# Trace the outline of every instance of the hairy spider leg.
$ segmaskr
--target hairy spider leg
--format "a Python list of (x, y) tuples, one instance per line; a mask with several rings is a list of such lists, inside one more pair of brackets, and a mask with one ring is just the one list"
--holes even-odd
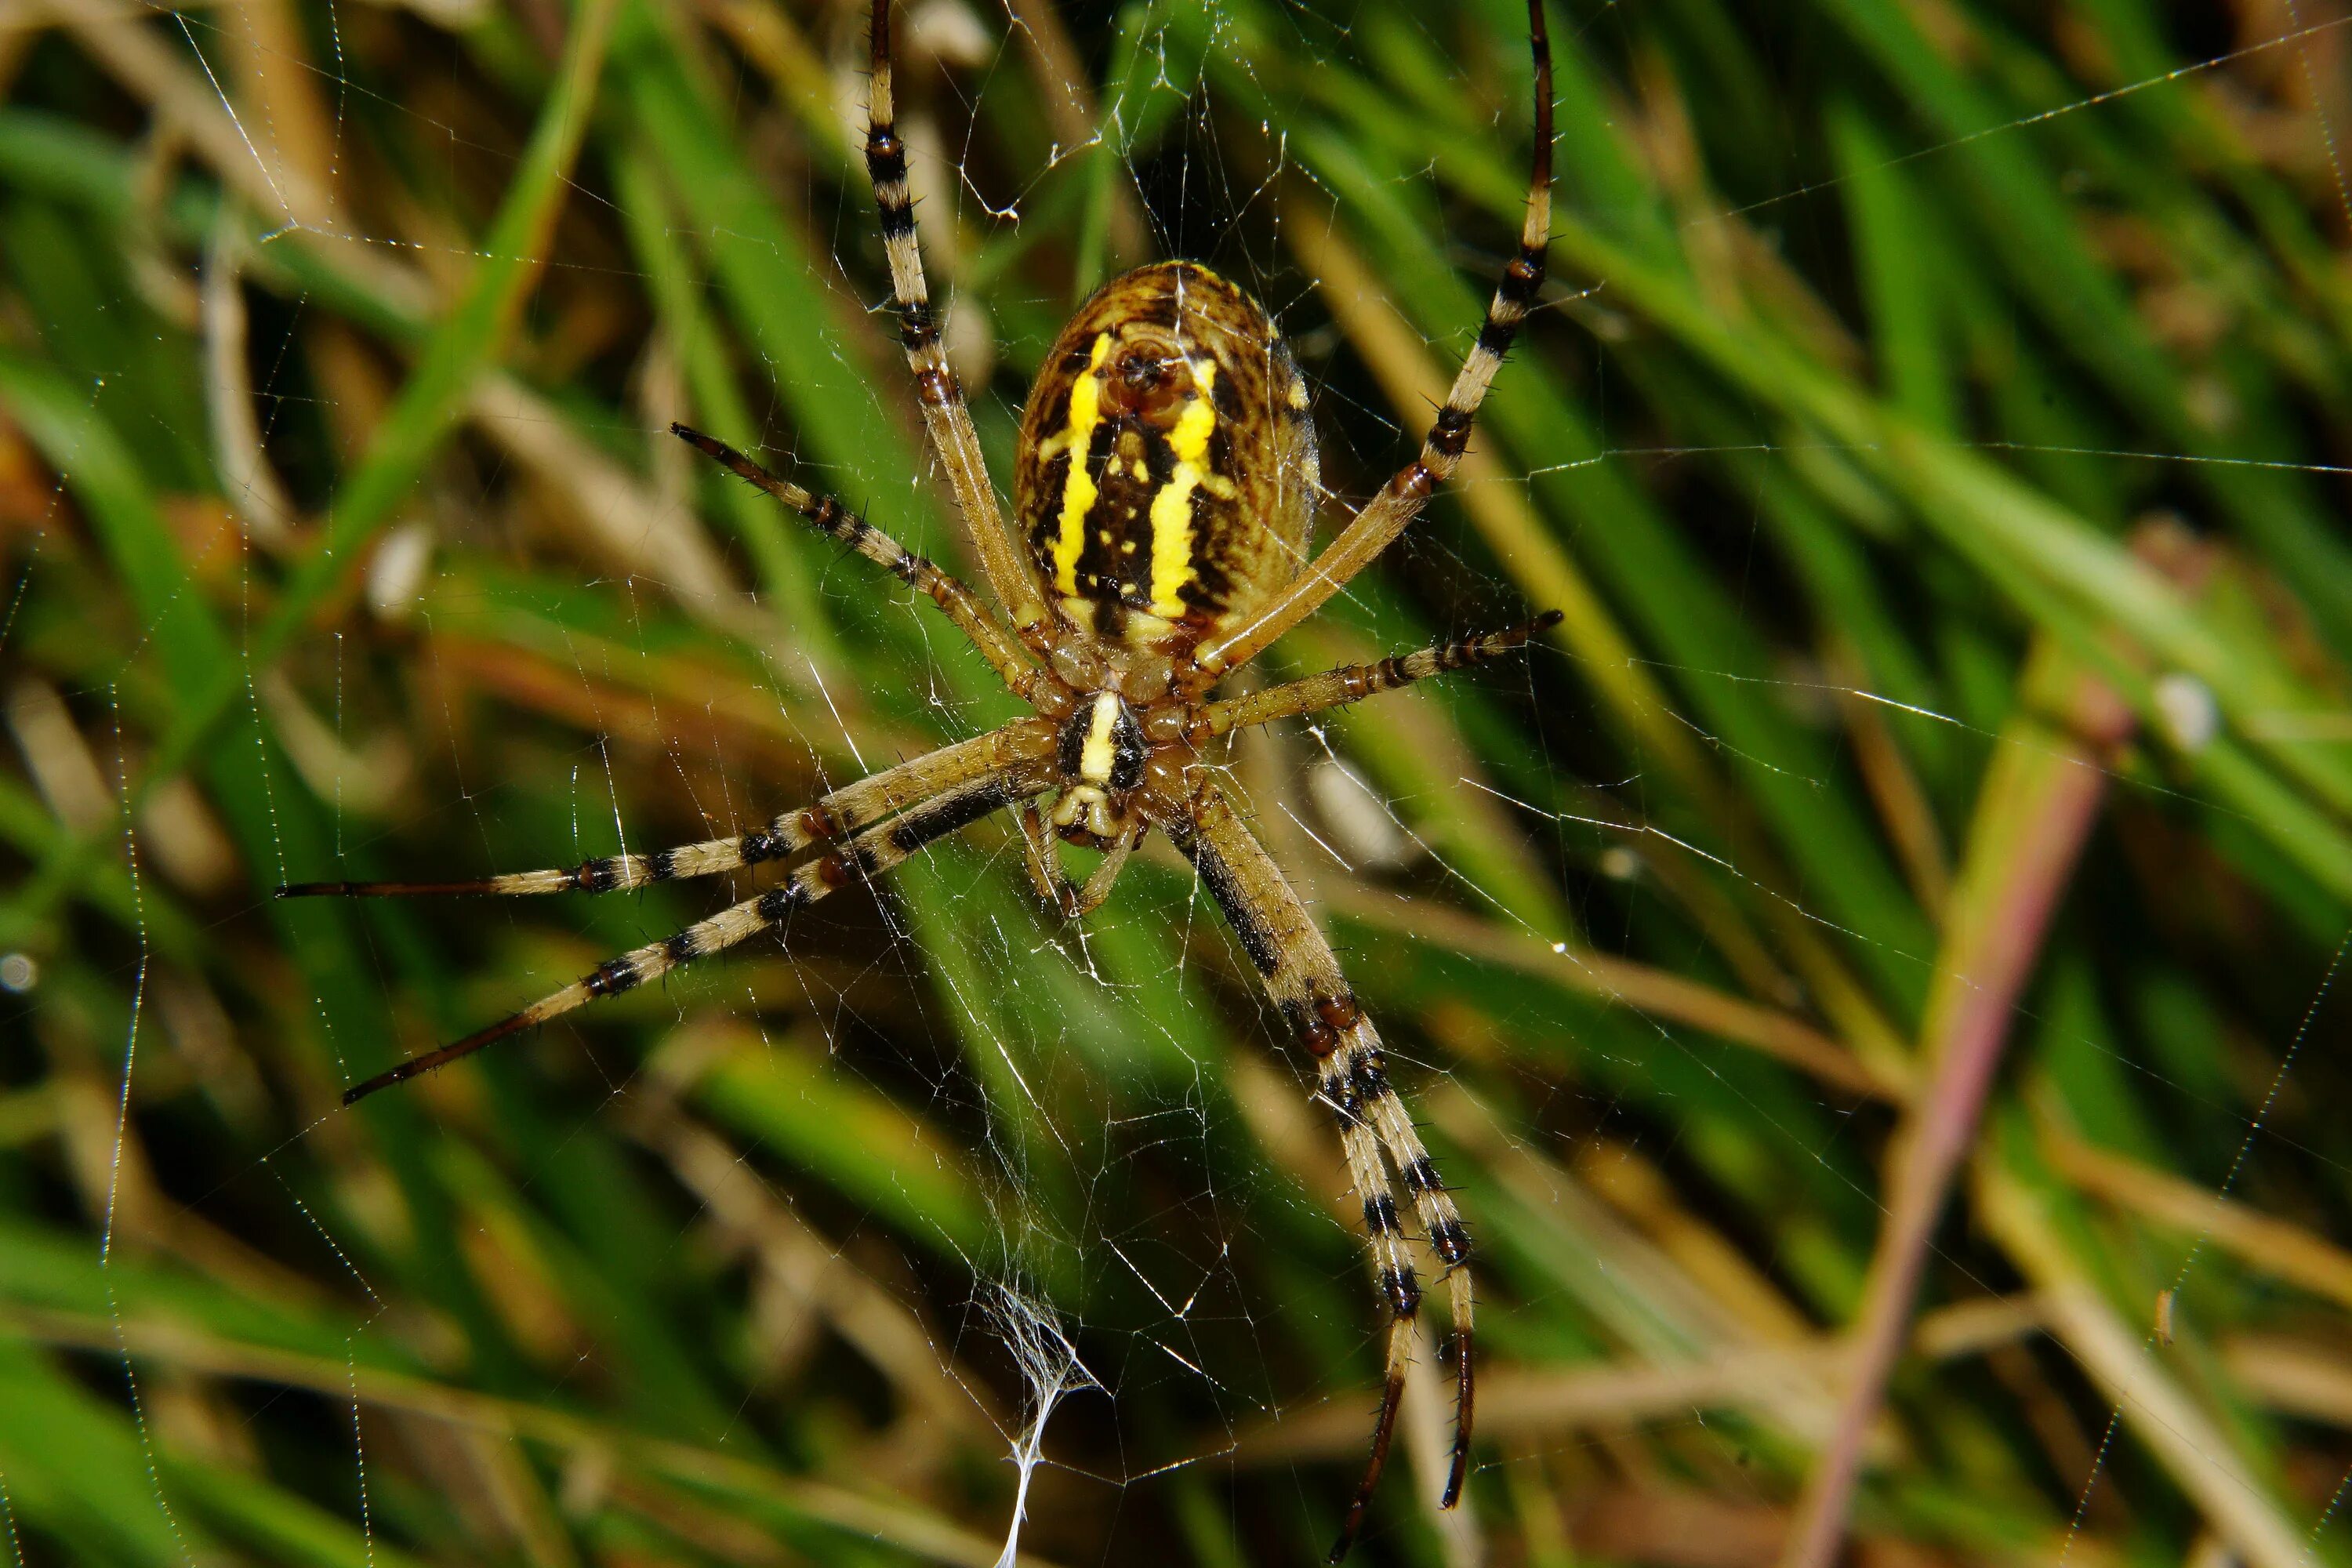
[(1078, 920), (1100, 907), (1108, 899), (1129, 857), (1141, 845), (1149, 830), (1149, 822), (1139, 822), (1112, 847), (1083, 884), (1075, 883), (1060, 868), (1053, 836), (1033, 801), (1017, 816), (1024, 841), (1025, 868), (1042, 902), (1068, 920)]
[(1505, 269), (1478, 334), (1415, 459), (1402, 468), (1326, 548), (1247, 624), (1197, 655), (1201, 669), (1214, 675), (1240, 667), (1315, 611), (1381, 552), (1420, 514), (1433, 491), (1452, 476), (1466, 447), (1474, 417), (1544, 281), (1549, 233), (1552, 168), (1552, 68), (1542, 0), (1528, 0), (1530, 42), (1535, 68), (1535, 132), (1531, 176), (1518, 253)]
[(870, 27), (869, 126), (865, 150), (900, 322), (900, 335), (934, 455), (945, 469), (986, 580), (1008, 611), (1022, 638), (1034, 646), (1046, 636), (1046, 611), (1037, 585), (1015, 549), (958, 379), (946, 358), (921, 259), (908, 182), (906, 144), (896, 135), (888, 0), (873, 0)]
[(1386, 1075), (1380, 1037), (1353, 998), (1331, 949), (1287, 880), (1213, 780), (1196, 790), (1185, 820), (1167, 825), (1234, 930), (1275, 1004), (1317, 1065), (1319, 1095), (1333, 1110), (1378, 1269), (1380, 1290), (1391, 1312), (1383, 1394), (1367, 1464), (1328, 1561), (1339, 1563), (1356, 1538), (1388, 1457), (1421, 1297), (1381, 1153), (1384, 1151), (1409, 1194), (1432, 1248), (1444, 1265), (1458, 1391), (1454, 1445), (1441, 1507), (1455, 1505), (1465, 1476), (1474, 1415), (1473, 1300), (1468, 1230)]
[(279, 898), (479, 895), (514, 896), (572, 891), (601, 892), (712, 875), (789, 858), (811, 847), (825, 844), (976, 778), (1051, 756), (1055, 733), (1049, 722), (1024, 719), (982, 736), (942, 747), (832, 792), (804, 809), (775, 816), (765, 825), (734, 837), (693, 843), (648, 853), (596, 858), (569, 868), (543, 868), (465, 880), (421, 881), (319, 881), (284, 885), (276, 891)]
[[(1206, 705), (1187, 726), (1186, 738), (1195, 744), (1233, 731), (1351, 703), (1445, 672), (1496, 658), (1518, 648), (1562, 618), (1553, 610), (1518, 627), (1433, 646), (1405, 656), (1339, 668), (1242, 697)], [(1027, 872), (1042, 902), (1071, 920), (1080, 919), (1106, 901), (1125, 865), (1150, 829), (1145, 822), (1111, 848), (1081, 887), (1060, 870), (1051, 835), (1034, 802), (1019, 814)]]
[(345, 1091), (344, 1105), (466, 1057), (497, 1041), (554, 1019), (602, 998), (625, 993), (698, 958), (724, 951), (785, 921), (793, 910), (810, 906), (856, 879), (867, 879), (891, 868), (928, 845), (1050, 785), (1049, 770), (1040, 763), (1005, 770), (936, 797), (894, 818), (855, 834), (842, 846), (796, 868), (781, 884), (655, 942), (634, 949), (604, 963), (584, 976), (473, 1035), (398, 1064)]
[(906, 549), (892, 537), (828, 495), (819, 495), (782, 478), (729, 445), (681, 424), (672, 423), (671, 433), (784, 504), (823, 531), (932, 599), (990, 664), (1001, 679), (1018, 696), (1034, 702), (1043, 689), (1044, 676), (1025, 654), (1019, 640), (969, 586), (924, 556)]
[(1344, 666), (1246, 695), (1205, 705), (1188, 731), (1188, 738), (1203, 738), (1352, 703), (1445, 672), (1496, 658), (1523, 646), (1563, 618), (1559, 611), (1550, 611), (1517, 627), (1433, 646), (1402, 657), (1392, 656), (1372, 663)]

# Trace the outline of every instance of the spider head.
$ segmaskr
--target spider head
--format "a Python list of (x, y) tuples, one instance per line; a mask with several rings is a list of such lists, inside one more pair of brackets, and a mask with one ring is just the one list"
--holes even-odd
[(1135, 791), (1143, 781), (1149, 749), (1141, 725), (1128, 702), (1114, 691), (1101, 690), (1079, 699), (1061, 731), (1056, 757), (1062, 787), (1052, 814), (1052, 825), (1066, 840), (1093, 848), (1107, 848), (1123, 837)]
[(1133, 444), (1140, 454), (1146, 431), (1165, 441), (1181, 425), (1184, 413), (1198, 399), (1209, 395), (1202, 380), (1214, 375), (1214, 362), (1204, 360), (1198, 370), (1176, 344), (1154, 335), (1128, 342), (1110, 353), (1100, 369), (1098, 400), (1101, 417), (1117, 420), (1138, 437)]

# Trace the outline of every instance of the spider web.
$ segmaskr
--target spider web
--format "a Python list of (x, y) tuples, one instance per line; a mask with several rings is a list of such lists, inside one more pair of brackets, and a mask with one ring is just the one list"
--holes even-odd
[[(746, 946), (352, 1111), (338, 1092), (751, 889), (352, 910), (266, 900), (303, 877), (480, 875), (730, 833), (1015, 710), (929, 609), (702, 471), (662, 430), (688, 415), (950, 563), (963, 561), (894, 354), (859, 135), (863, 30), (856, 7), (236, 5), (179, 10), (47, 0), (0, 33), (8, 272), (0, 363), (11, 853), (0, 1186), (0, 1519), (12, 1561), (1293, 1561), (1325, 1544), (1368, 1435), (1381, 1334), (1334, 1138), (1212, 904), (1173, 856), (1143, 857), (1103, 912), (1067, 929), (1030, 908), (1014, 839), (992, 824)], [(1288, 674), (1507, 624), (1569, 590), (1598, 605), (1531, 657), (1245, 741), (1229, 781), (1330, 932), (1480, 1239), (1485, 1434), (1464, 1508), (1434, 1510), (1452, 1408), (1425, 1336), (1366, 1561), (1772, 1562), (1832, 1454), (1864, 1464), (1853, 1529), (1871, 1553), (2334, 1561), (2352, 1464), (2343, 1367), (2341, 1040), (2342, 455), (2335, 439), (2344, 16), (2284, 0), (2139, 32), (2121, 4), (2038, 31), (1993, 8), (1832, 6), (1736, 37), (1685, 5), (1557, 10), (1563, 187), (1556, 281), (1449, 498), (1271, 662)], [(1244, 279), (1280, 318), (1315, 388), (1330, 528), (1410, 454), (1510, 241), (1524, 179), (1527, 64), (1513, 10), (1216, 5), (1062, 15), (926, 3), (903, 18), (902, 113), (934, 289), (999, 482), (1034, 362), (1089, 281), (1176, 253)], [(1901, 1375), (1848, 1431), (1833, 1345), (1896, 1245), (1900, 1150), (1954, 1131), (1949, 1104), (1900, 1105), (1946, 1061), (1999, 1067), (1941, 1224), (1913, 1237), (1925, 1279)], [(2161, 331), (2179, 410), (2126, 350), (2035, 320), (2037, 279), (1944, 208), (2030, 159), (2099, 241), (2097, 279)], [(610, 26), (590, 99), (548, 113), (593, 27)], [(1959, 302), (1906, 326), (1904, 264)], [(2119, 159), (2153, 123), (2176, 132), (2175, 168)], [(2184, 622), (2123, 561), (2198, 606)]]

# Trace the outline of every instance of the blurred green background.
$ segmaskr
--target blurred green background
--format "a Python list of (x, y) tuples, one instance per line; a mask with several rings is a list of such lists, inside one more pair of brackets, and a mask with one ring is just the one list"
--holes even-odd
[[(1333, 1138), (1210, 904), (1160, 845), (1081, 930), (1035, 915), (1001, 822), (757, 943), (348, 1111), (340, 1089), (717, 907), (730, 889), (361, 907), (269, 900), (285, 879), (476, 876), (733, 831), (1014, 709), (935, 613), (661, 434), (683, 417), (965, 563), (919, 443), (860, 163), (864, 15), (809, 0), (242, 0), (164, 11), (106, 0), (19, 0), (0, 12), (0, 670), (11, 741), (0, 783), (0, 1539), (21, 1563), (993, 1563), (1043, 1393), (1057, 1387), (1020, 1544), (1041, 1563), (1277, 1564), (1318, 1560), (1360, 1463), (1381, 1338)], [(2352, 1086), (2339, 957), (2352, 910), (2352, 595), (2347, 14), (2336, 1), (1570, 0), (1554, 6), (1560, 173), (1552, 289), (1488, 404), (1461, 481), (1371, 574), (1268, 657), (1260, 679), (1565, 610), (1535, 655), (1250, 740), (1233, 762), (1257, 823), (1331, 931), (1481, 1243), (1482, 1434), (1465, 1508), (1433, 1510), (1450, 1402), (1424, 1355), (1360, 1562), (1767, 1568), (1827, 1455), (1853, 1458), (1856, 1562), (2116, 1564), (2344, 1563), (2352, 1430)], [(1511, 2), (917, 3), (903, 18), (900, 95), (934, 288), (1000, 481), (1028, 375), (1074, 300), (1120, 267), (1182, 253), (1244, 279), (1279, 313), (1316, 389), (1332, 524), (1411, 453), (1516, 231), (1530, 134), (1524, 14)], [(1890, 1384), (1840, 1411), (1843, 1335), (1915, 1260), (1924, 1278)], [(1898, 1224), (1907, 1150), (1952, 1197), (1933, 1234)]]

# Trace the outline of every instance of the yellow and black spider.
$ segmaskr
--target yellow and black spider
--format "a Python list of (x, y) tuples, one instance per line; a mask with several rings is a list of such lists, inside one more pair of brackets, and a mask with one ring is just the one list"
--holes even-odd
[[(1075, 919), (1101, 903), (1134, 848), (1155, 826), (1192, 861), (1318, 1073), (1320, 1094), (1335, 1113), (1392, 1323), (1370, 1458), (1330, 1556), (1336, 1563), (1351, 1545), (1388, 1456), (1421, 1294), (1391, 1187), (1400, 1181), (1445, 1273), (1459, 1404), (1444, 1507), (1455, 1504), (1465, 1478), (1473, 1423), (1471, 1240), (1385, 1070), (1381, 1044), (1307, 909), (1203, 763), (1205, 748), (1233, 731), (1345, 703), (1512, 650), (1559, 617), (1217, 700), (1212, 689), (1328, 599), (1394, 541), (1458, 464), (1475, 413), (1544, 279), (1549, 220), (1551, 66), (1540, 0), (1528, 8), (1536, 80), (1534, 158), (1519, 252), (1507, 266), (1476, 340), (1420, 450), (1310, 563), (1306, 557), (1319, 477), (1307, 388), (1277, 329), (1255, 300), (1204, 267), (1182, 261), (1150, 265), (1109, 282), (1081, 307), (1051, 350), (1024, 412), (1016, 471), (1017, 536), (1006, 524), (958, 382), (944, 356), (918, 247), (904, 144), (894, 132), (888, 0), (874, 0), (867, 158), (905, 343), (935, 458), (943, 465), (987, 583), (1007, 615), (837, 503), (775, 476), (734, 449), (682, 426), (673, 432), (932, 599), (1036, 714), (886, 770), (738, 837), (465, 882), (312, 882), (280, 888), (280, 896), (598, 892), (798, 859), (780, 884), (657, 942), (625, 952), (511, 1016), (351, 1088), (346, 1104), (783, 923), (793, 912), (1006, 806), (1018, 806), (1028, 868), (1042, 898)], [(1057, 868), (1051, 835), (1106, 853), (1081, 888)]]

